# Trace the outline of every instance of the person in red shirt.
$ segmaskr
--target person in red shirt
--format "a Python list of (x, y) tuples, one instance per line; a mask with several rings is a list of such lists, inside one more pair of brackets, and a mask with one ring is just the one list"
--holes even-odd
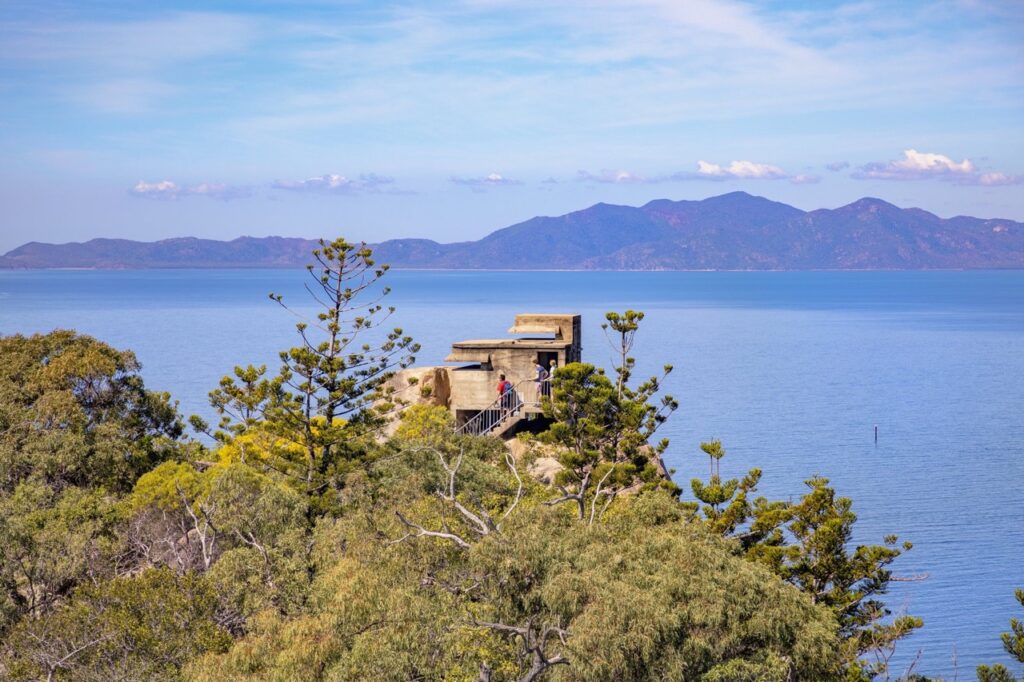
[(503, 408), (512, 408), (515, 400), (514, 387), (512, 383), (506, 380), (505, 374), (500, 374), (497, 390)]

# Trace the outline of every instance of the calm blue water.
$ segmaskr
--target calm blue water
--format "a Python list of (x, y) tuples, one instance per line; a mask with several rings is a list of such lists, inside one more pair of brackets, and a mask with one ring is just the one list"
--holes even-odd
[[(921, 650), (920, 672), (953, 677), (955, 655), (960, 679), (971, 679), (979, 662), (1002, 662), (1021, 672), (1002, 651), (998, 636), (1015, 614), (1013, 588), (1024, 583), (1024, 272), (846, 273), (606, 273), (398, 272), (389, 274), (399, 323), (422, 343), (421, 364), (440, 362), (454, 339), (503, 336), (517, 311), (581, 312), (584, 316), (584, 357), (609, 366), (612, 355), (599, 328), (604, 311), (632, 307), (648, 313), (635, 350), (642, 371), (652, 371), (669, 361), (677, 367), (667, 384), (683, 405), (663, 430), (673, 442), (667, 458), (681, 484), (705, 472), (706, 460), (696, 447), (700, 440), (721, 437), (728, 451), (722, 473), (738, 475), (754, 465), (765, 470), (761, 491), (772, 497), (800, 496), (807, 477), (822, 473), (855, 502), (858, 542), (876, 542), (892, 531), (916, 546), (894, 566), (901, 575), (927, 574), (926, 580), (898, 584), (889, 597), (890, 606), (925, 618), (925, 628), (902, 645), (894, 658), (899, 673)], [(69, 326), (138, 353), (149, 386), (174, 393), (185, 413), (209, 414), (204, 396), (235, 363), (276, 363), (276, 351), (293, 344), (292, 318), (265, 297), (272, 290), (302, 302), (301, 271), (250, 271), (0, 272), (0, 333), (33, 332)], [(875, 423), (881, 433), (877, 447), (872, 440)]]

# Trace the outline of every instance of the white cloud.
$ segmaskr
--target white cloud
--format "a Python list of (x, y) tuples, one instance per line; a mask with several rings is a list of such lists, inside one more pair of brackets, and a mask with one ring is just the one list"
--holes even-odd
[(453, 183), (469, 187), (477, 191), (481, 191), (485, 188), (490, 187), (510, 186), (523, 184), (521, 181), (506, 177), (498, 173), (491, 173), (485, 176), (479, 177), (468, 177), (452, 176), (448, 179)]
[(164, 180), (151, 183), (144, 181), (139, 181), (130, 191), (130, 195), (141, 198), (175, 200), (189, 196), (203, 196), (214, 199), (227, 200), (251, 196), (251, 188), (239, 186), (232, 186), (220, 183), (202, 183), (191, 185), (181, 185), (169, 180)]
[(903, 159), (868, 163), (852, 176), (861, 179), (910, 180), (933, 178), (949, 178), (970, 176), (976, 173), (974, 165), (968, 158), (958, 163), (947, 156), (941, 154), (920, 152), (914, 149), (906, 149)]
[(1019, 184), (1024, 181), (1022, 177), (999, 172), (981, 172), (970, 159), (965, 158), (958, 162), (948, 156), (939, 153), (921, 152), (914, 149), (906, 149), (902, 159), (868, 163), (850, 176), (856, 179), (877, 180), (922, 180), (933, 179), (952, 182), (965, 185), (997, 186)]
[(138, 197), (153, 198), (176, 199), (181, 195), (181, 187), (172, 181), (167, 180), (150, 183), (141, 180), (131, 189), (131, 194)]
[(787, 173), (777, 166), (744, 160), (736, 160), (725, 166), (698, 159), (697, 165), (699, 169), (695, 172), (683, 172), (673, 175), (671, 179), (684, 180), (701, 179), (718, 181), (738, 179), (782, 179), (788, 177)]
[(1007, 174), (1000, 172), (991, 172), (979, 175), (977, 179), (977, 184), (984, 186), (1002, 186), (1024, 184), (1024, 176)]
[(839, 161), (826, 164), (826, 169), (833, 172), (836, 172), (844, 170), (850, 167), (850, 163), (847, 161)]
[(299, 181), (274, 181), (271, 188), (299, 192), (306, 192), (332, 194), (352, 194), (364, 192), (377, 192), (381, 186), (393, 184), (395, 179), (389, 177), (372, 174), (362, 174), (356, 178), (352, 178), (339, 174), (324, 174), (324, 175)]
[(603, 169), (596, 173), (580, 170), (577, 174), (577, 179), (581, 181), (595, 182), (613, 184), (650, 184), (663, 181), (659, 178), (651, 178), (624, 170), (617, 170)]
[(778, 166), (744, 160), (735, 160), (726, 165), (722, 165), (701, 160), (697, 162), (697, 172), (683, 171), (670, 174), (652, 175), (644, 175), (628, 171), (603, 169), (596, 173), (581, 170), (577, 172), (577, 180), (581, 181), (614, 184), (655, 184), (667, 182), (697, 180), (707, 180), (714, 181), (764, 179), (771, 180), (788, 179), (795, 184), (812, 184), (820, 181), (821, 177), (809, 175), (799, 175), (791, 176)]

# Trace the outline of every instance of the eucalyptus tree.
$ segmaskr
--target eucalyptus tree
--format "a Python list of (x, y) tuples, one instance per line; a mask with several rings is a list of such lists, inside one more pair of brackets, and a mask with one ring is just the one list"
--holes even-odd
[(410, 429), (408, 447), (375, 462), (372, 468), (388, 484), (380, 490), (353, 490), (361, 513), (326, 519), (315, 528), (317, 572), (308, 609), (295, 617), (269, 612), (262, 614), (226, 654), (212, 653), (190, 662), (185, 676), (198, 682), (236, 680), (451, 679), (529, 682), (598, 680), (633, 681), (657, 679), (838, 679), (836, 626), (833, 615), (763, 568), (734, 555), (724, 541), (687, 520), (685, 511), (673, 497), (659, 490), (626, 497), (602, 523), (581, 527), (574, 515), (541, 503), (550, 496), (543, 486), (517, 474), (493, 438), (426, 442), (422, 429)]
[(130, 491), (137, 477), (163, 461), (184, 457), (183, 426), (167, 394), (148, 392), (140, 374), (140, 364), (133, 354), (69, 330), (59, 330), (46, 334), (0, 337), (0, 641), (6, 630), (22, 618), (37, 619), (60, 607), (79, 584), (98, 582), (128, 569), (120, 561), (120, 534), (127, 521), (120, 504), (122, 495)]
[(84, 585), (77, 590), (66, 606), (44, 616), (21, 621), (0, 644), (0, 677), (6, 680), (30, 682), (46, 681), (105, 682), (111, 680), (181, 680), (181, 667), (191, 659), (204, 653), (226, 651), (231, 643), (231, 635), (217, 620), (218, 598), (205, 579), (194, 574), (177, 575), (166, 569), (147, 569), (135, 575), (119, 577), (102, 583)]
[(44, 335), (0, 337), (0, 492), (12, 492), (19, 484), (32, 480), (59, 491), (71, 486), (98, 487), (117, 493), (129, 491), (138, 476), (162, 461), (179, 456), (177, 442), (184, 428), (168, 395), (147, 390), (140, 374), (141, 365), (132, 352), (118, 350), (93, 338), (68, 330), (57, 330)]

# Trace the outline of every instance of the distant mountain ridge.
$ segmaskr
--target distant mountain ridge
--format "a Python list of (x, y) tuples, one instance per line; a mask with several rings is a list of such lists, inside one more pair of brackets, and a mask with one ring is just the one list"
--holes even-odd
[[(1001, 219), (983, 219), (964, 216), (944, 219), (917, 208), (902, 209), (879, 199), (865, 198), (839, 208), (808, 211), (740, 191), (697, 201), (656, 200), (639, 207), (599, 204), (558, 217), (537, 217), (496, 231), (477, 241), (443, 244), (427, 239), (395, 239), (374, 245), (376, 258), (397, 268), (451, 269), (683, 270), (914, 269), (949, 269), (1024, 268), (1024, 223)], [(30, 242), (0, 257), (0, 268), (246, 268), (303, 266), (317, 240), (277, 237), (242, 237), (229, 241), (182, 238), (151, 242), (111, 239), (56, 245)]]

